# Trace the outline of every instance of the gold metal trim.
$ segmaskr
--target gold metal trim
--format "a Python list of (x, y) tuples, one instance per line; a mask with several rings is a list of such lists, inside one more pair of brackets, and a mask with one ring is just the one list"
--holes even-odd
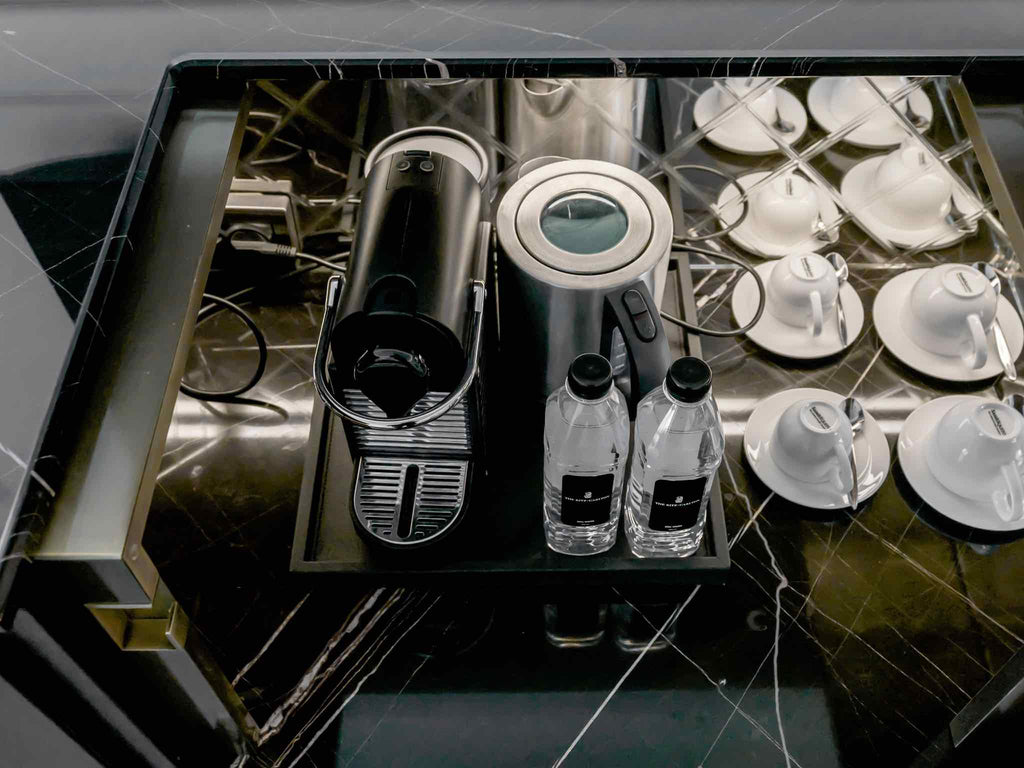
[(985, 137), (972, 101), (961, 77), (949, 78), (950, 90), (954, 102), (973, 145), (976, 156), (992, 195), (995, 206), (999, 213), (1001, 221), (1015, 253), (1019, 257), (1024, 256), (1024, 228), (990, 147)]

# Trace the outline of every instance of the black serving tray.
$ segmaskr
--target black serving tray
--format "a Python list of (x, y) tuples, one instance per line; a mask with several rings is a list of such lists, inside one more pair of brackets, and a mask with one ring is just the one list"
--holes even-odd
[[(597, 556), (577, 557), (554, 553), (546, 546), (542, 524), (542, 405), (524, 422), (521, 409), (503, 407), (501, 399), (492, 397), (488, 413), (488, 476), (479, 478), (472, 505), (462, 526), (441, 545), (421, 552), (392, 552), (367, 544), (354, 528), (350, 510), (354, 467), (340, 421), (317, 399), (314, 404), (308, 452), (303, 477), (291, 565), (293, 572), (330, 573), (371, 583), (427, 587), (454, 587), (472, 590), (503, 587), (552, 589), (611, 588), (658, 590), (659, 599), (675, 597), (673, 588), (700, 583), (724, 583), (730, 564), (722, 500), (718, 480), (714, 481), (703, 542), (697, 553), (685, 558), (640, 559), (632, 555), (621, 531), (614, 548)], [(669, 275), (662, 309), (692, 319), (696, 313), (687, 259), (681, 258)], [(674, 355), (700, 354), (699, 341), (670, 326), (666, 329)]]

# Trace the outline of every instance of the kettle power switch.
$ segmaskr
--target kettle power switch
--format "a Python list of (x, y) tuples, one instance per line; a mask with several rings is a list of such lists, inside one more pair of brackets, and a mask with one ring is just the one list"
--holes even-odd
[(622, 300), (629, 314), (636, 333), (641, 340), (647, 342), (652, 341), (657, 335), (657, 330), (647, 304), (641, 293), (635, 289), (630, 289), (623, 293)]
[(645, 310), (643, 312), (632, 316), (632, 321), (637, 334), (641, 340), (648, 342), (654, 340), (657, 335), (657, 330), (650, 312)]
[(646, 313), (648, 309), (646, 303), (638, 290), (630, 289), (623, 294), (623, 302), (631, 316)]

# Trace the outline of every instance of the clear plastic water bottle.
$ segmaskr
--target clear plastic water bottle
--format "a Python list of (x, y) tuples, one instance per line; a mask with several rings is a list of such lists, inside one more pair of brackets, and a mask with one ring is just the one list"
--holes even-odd
[(639, 557), (680, 557), (692, 554), (701, 544), (712, 479), (724, 455), (724, 439), (719, 412), (711, 391), (712, 372), (699, 358), (683, 357), (672, 363), (663, 385), (643, 398), (637, 408), (630, 478), (626, 495), (624, 529), (632, 552)]
[(546, 403), (544, 437), (544, 528), (548, 546), (557, 552), (574, 555), (588, 555), (606, 551), (615, 543), (621, 509), (623, 479), (629, 448), (629, 418), (623, 394), (614, 386), (610, 362), (599, 354), (583, 354), (571, 364), (565, 384), (549, 396)]

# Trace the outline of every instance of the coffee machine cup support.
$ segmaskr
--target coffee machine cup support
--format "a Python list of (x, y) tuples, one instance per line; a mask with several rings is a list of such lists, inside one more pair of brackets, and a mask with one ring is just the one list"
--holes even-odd
[(331, 389), (327, 368), (331, 331), (334, 325), (343, 283), (340, 276), (334, 276), (328, 281), (324, 316), (315, 352), (313, 376), (317, 392), (325, 404), (340, 417), (362, 427), (395, 430), (417, 427), (435, 420), (446, 414), (460, 402), (470, 390), (479, 371), (483, 334), (483, 320), (486, 291), (483, 281), (474, 279), (470, 285), (472, 306), (470, 333), (469, 356), (461, 379), (457, 385), (443, 400), (427, 410), (397, 418), (375, 418), (352, 410), (337, 399)]

